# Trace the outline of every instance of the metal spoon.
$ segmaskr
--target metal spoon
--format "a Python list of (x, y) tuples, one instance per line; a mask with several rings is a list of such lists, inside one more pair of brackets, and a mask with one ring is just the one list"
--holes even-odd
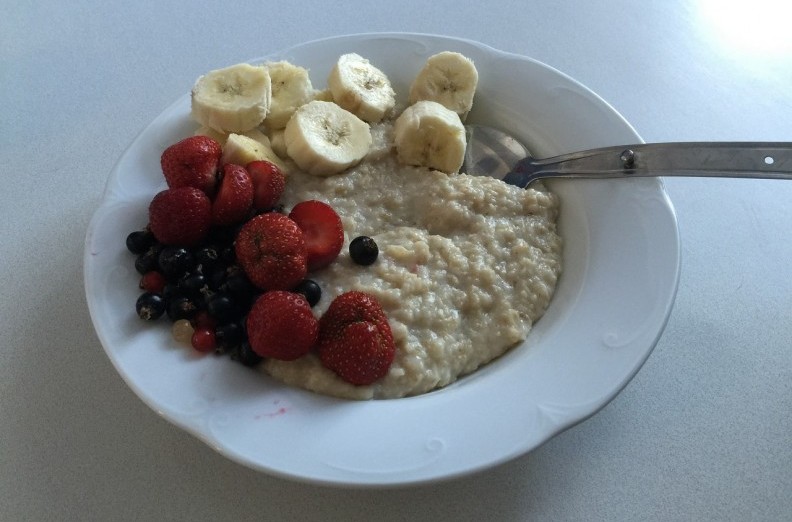
[(792, 179), (792, 142), (689, 142), (623, 145), (581, 151), (543, 159), (534, 159), (522, 144), (504, 132), (483, 125), (467, 125), (468, 145), (461, 171), (473, 175), (487, 175), (524, 188), (535, 180), (545, 178), (608, 178), (660, 176), (717, 177), (775, 179)]

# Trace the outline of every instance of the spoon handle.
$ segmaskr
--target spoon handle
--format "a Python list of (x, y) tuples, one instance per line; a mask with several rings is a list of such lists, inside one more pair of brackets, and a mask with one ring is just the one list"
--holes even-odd
[(727, 177), (773, 179), (792, 179), (792, 142), (682, 142), (674, 143), (639, 144), (601, 148), (567, 154), (539, 160), (528, 157), (518, 162), (513, 171), (529, 176), (530, 180), (551, 177), (584, 177), (601, 178), (662, 176)]

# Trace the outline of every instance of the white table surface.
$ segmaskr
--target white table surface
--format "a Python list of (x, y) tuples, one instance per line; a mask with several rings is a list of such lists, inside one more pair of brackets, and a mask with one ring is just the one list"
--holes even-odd
[(93, 331), (83, 291), (82, 258), (85, 231), (115, 161), (144, 126), (187, 89), (200, 73), (316, 38), (357, 32), (400, 31), (435, 33), (470, 38), (550, 64), (595, 90), (628, 119), (646, 141), (709, 140), (792, 140), (792, 35), (787, 26), (792, 11), (784, 1), (721, 2), (700, 0), (479, 2), (452, 0), (380, 2), (163, 2), (148, 0), (125, 3), (2, 0), (0, 22), (0, 242), (0, 520), (791, 520), (792, 512), (792, 182), (775, 181), (668, 179), (665, 184), (677, 211), (682, 245), (681, 279), (676, 304), (660, 343), (633, 381), (601, 412), (518, 459), (474, 475), (428, 486), (379, 490), (343, 490), (282, 480), (239, 466), (158, 416), (134, 395), (115, 371)]

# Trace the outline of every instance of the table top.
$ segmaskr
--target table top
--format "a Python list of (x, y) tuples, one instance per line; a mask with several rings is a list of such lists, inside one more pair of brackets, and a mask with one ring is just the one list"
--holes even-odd
[(0, 520), (226, 520), (271, 519), (320, 520), (394, 520), (788, 520), (792, 513), (792, 258), (792, 182), (759, 180), (665, 179), (665, 185), (677, 212), (683, 262), (677, 299), (665, 332), (644, 367), (607, 407), (528, 454), (479, 473), (436, 484), (393, 489), (353, 490), (304, 484), (269, 476), (234, 463), (150, 410), (124, 383), (103, 351), (90, 320), (83, 287), (82, 257), (86, 226), (99, 203), (108, 173), (135, 136), (205, 71), (318, 38), (351, 33), (389, 31), (423, 32), (467, 38), (547, 63), (590, 87), (624, 115), (646, 141), (792, 141), (792, 36), (784, 24), (792, 8), (767, 0), (728, 3), (700, 0), (584, 2), (547, 0), (482, 2), (471, 6), (445, 0), (366, 4), (311, 2), (278, 4), (277, 11), (263, 3), (157, 2), (147, 0), (126, 4), (42, 1), (34, 3), (4, 3), (0, 28), (0, 162), (4, 167), (0, 206), (0, 322), (3, 326), (0, 358)]

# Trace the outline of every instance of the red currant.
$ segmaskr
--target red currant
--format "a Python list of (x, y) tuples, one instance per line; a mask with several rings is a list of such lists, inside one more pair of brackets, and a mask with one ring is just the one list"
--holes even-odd
[(162, 294), (166, 281), (166, 280), (162, 273), (155, 271), (147, 271), (141, 278), (139, 285), (140, 288), (148, 292), (159, 294)]
[(216, 347), (216, 338), (214, 330), (206, 327), (197, 327), (192, 335), (191, 344), (196, 350), (203, 353), (208, 353), (214, 351)]

